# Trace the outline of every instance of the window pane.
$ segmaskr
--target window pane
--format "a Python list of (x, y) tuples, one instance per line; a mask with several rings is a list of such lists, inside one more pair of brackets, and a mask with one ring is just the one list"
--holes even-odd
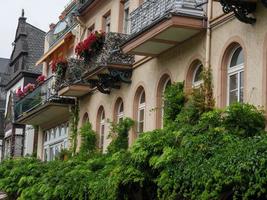
[(124, 107), (123, 102), (121, 102), (119, 111), (120, 113), (124, 111)]
[(145, 103), (145, 92), (142, 92), (140, 100), (140, 104)]
[(231, 60), (230, 67), (233, 67), (244, 63), (244, 60), (243, 51), (241, 47), (237, 48), (239, 49), (236, 49), (233, 55)]
[(144, 122), (139, 122), (138, 125), (138, 133), (142, 133), (144, 130)]
[(144, 109), (143, 109), (139, 111), (139, 121), (144, 121)]
[(236, 91), (231, 91), (229, 95), (229, 104), (234, 103), (232, 102), (237, 102), (238, 100), (238, 90), (234, 90)]
[(202, 80), (203, 65), (201, 65), (198, 67), (197, 68), (194, 75), (194, 80), (193, 78), (194, 83)]
[(230, 91), (237, 89), (238, 85), (238, 80), (237, 82), (238, 78), (238, 74), (235, 74), (230, 76), (230, 82), (229, 80), (230, 84)]
[(240, 72), (240, 87), (244, 87), (244, 72), (242, 72), (244, 71)]

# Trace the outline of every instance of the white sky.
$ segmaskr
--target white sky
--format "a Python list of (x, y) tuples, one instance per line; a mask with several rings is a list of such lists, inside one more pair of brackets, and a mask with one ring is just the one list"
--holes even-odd
[(14, 40), (15, 36), (16, 28), (18, 23), (18, 19), (21, 15), (22, 7), (25, 11), (25, 17), (27, 18), (27, 22), (47, 32), (49, 28), (49, 24), (53, 22), (54, 23), (58, 22), (58, 17), (63, 10), (66, 5), (71, 1), (69, 0), (0, 0), (0, 6), (1, 10), (0, 15), (0, 57), (9, 58), (12, 50), (12, 46), (11, 45)]

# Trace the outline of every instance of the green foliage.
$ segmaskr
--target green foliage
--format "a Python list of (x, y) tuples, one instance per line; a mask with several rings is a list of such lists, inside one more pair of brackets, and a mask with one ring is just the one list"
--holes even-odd
[(174, 84), (166, 88), (164, 95), (164, 124), (168, 124), (172, 122), (176, 119), (176, 116), (180, 113), (184, 106), (184, 104), (186, 100), (184, 92), (184, 84), (182, 83), (174, 83)]
[(129, 130), (133, 127), (134, 123), (134, 121), (133, 120), (129, 118), (126, 118), (124, 119), (118, 123), (111, 123), (111, 127), (110, 134), (109, 136), (112, 140), (111, 144), (108, 147), (108, 151), (109, 153), (113, 153), (117, 152), (121, 150), (127, 150), (128, 148), (128, 138)]
[(191, 97), (186, 98), (183, 92), (183, 84), (178, 83), (167, 89), (165, 96), (165, 115), (166, 128), (142, 133), (132, 146), (128, 149), (128, 133), (134, 122), (127, 118), (118, 124), (112, 124), (110, 136), (113, 140), (108, 148), (108, 154), (100, 154), (95, 150), (96, 136), (90, 124), (85, 124), (80, 130), (83, 140), (80, 153), (65, 161), (58, 160), (45, 163), (32, 158), (4, 161), (0, 166), (0, 191), (6, 192), (11, 199), (32, 200), (58, 200), (63, 199), (80, 200), (89, 199), (112, 200), (136, 200), (142, 199), (151, 200), (159, 199), (166, 200), (202, 200), (235, 199), (254, 200), (267, 199), (267, 135), (265, 131), (265, 120), (262, 112), (255, 107), (247, 104), (236, 103), (223, 110), (214, 109), (210, 79), (204, 80), (204, 84), (199, 90), (194, 90)]
[(233, 103), (235, 104), (230, 105), (226, 111), (225, 122), (225, 127), (230, 131), (239, 135), (243, 137), (248, 137), (253, 136), (260, 133), (260, 132), (264, 130), (265, 126), (265, 119), (263, 115), (263, 111), (259, 110), (254, 106), (253, 105), (245, 104)]
[(71, 125), (71, 139), (72, 149), (72, 153), (73, 155), (76, 154), (77, 150), (77, 146), (78, 132), (79, 115), (79, 106), (77, 102), (71, 109), (72, 113), (71, 111), (71, 121), (70, 119)]
[(82, 141), (80, 149), (79, 154), (83, 154), (89, 156), (91, 154), (95, 153), (96, 149), (96, 145), (97, 139), (96, 134), (92, 129), (91, 123), (87, 122), (80, 128), (80, 132), (82, 140), (80, 141)]

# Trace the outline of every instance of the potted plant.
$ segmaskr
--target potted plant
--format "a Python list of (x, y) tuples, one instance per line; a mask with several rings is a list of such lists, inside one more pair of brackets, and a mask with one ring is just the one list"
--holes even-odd
[(68, 64), (67, 60), (63, 58), (57, 58), (59, 59), (55, 59), (52, 61), (51, 68), (52, 72), (56, 74), (59, 78), (64, 79), (66, 72)]
[(83, 41), (77, 44), (77, 45), (75, 48), (75, 52), (78, 57), (81, 58), (87, 63), (91, 60), (92, 56), (100, 50), (102, 49), (105, 39), (105, 33), (96, 31), (97, 32), (92, 33)]
[(23, 98), (25, 95), (24, 91), (20, 88), (16, 91), (16, 96), (20, 98)]
[(24, 87), (24, 92), (25, 94), (30, 93), (35, 89), (35, 84), (29, 83)]
[(38, 76), (38, 78), (36, 80), (37, 84), (39, 85), (43, 84), (46, 78), (44, 75), (42, 75)]

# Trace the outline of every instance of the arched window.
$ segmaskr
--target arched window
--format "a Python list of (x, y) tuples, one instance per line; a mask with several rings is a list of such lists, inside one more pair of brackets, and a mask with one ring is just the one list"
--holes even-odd
[(197, 88), (203, 83), (202, 74), (203, 70), (203, 66), (201, 63), (197, 65), (194, 71), (192, 81), (192, 87)]
[(156, 113), (156, 128), (163, 128), (164, 108), (165, 104), (164, 95), (166, 88), (171, 85), (171, 79), (169, 75), (168, 74), (164, 74), (160, 79), (157, 88), (157, 92)]
[(83, 117), (82, 122), (82, 124), (86, 124), (85, 123), (89, 122), (89, 117), (87, 112), (86, 112)]
[(187, 92), (191, 92), (192, 90), (192, 88), (196, 88), (201, 87), (199, 86), (203, 83), (203, 79), (202, 76), (204, 67), (203, 66), (202, 62), (198, 59), (195, 59), (190, 65), (189, 69), (188, 69), (185, 81), (185, 89)]
[(137, 124), (137, 132), (140, 133), (144, 132), (145, 120), (145, 113), (146, 101), (145, 92), (146, 91), (142, 90), (139, 97), (138, 106)]
[(97, 118), (97, 131), (99, 135), (99, 147), (103, 153), (105, 138), (105, 133), (106, 129), (105, 124), (106, 124), (105, 115), (105, 111), (103, 107), (104, 106), (101, 106), (98, 111)]
[(229, 61), (227, 73), (228, 75), (228, 104), (230, 104), (234, 102), (243, 102), (244, 98), (243, 89), (244, 91), (244, 59), (243, 50), (240, 46), (236, 48), (235, 48), (231, 55), (230, 61)]
[(103, 109), (101, 113), (101, 117), (100, 120), (101, 118), (100, 125), (100, 149), (103, 150), (104, 144), (105, 130), (105, 113)]
[(121, 98), (118, 98), (115, 104), (115, 112), (114, 121), (118, 123), (123, 120), (124, 114), (124, 104)]

